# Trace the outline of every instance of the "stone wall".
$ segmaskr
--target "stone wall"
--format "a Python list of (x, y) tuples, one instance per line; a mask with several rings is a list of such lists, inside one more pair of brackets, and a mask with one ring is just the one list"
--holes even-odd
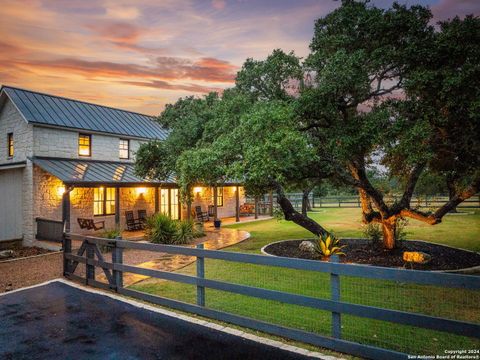
[[(33, 126), (28, 124), (23, 118), (11, 101), (7, 99), (0, 111), (0, 164), (4, 164), (13, 163), (26, 160), (27, 156), (31, 156), (32, 152)], [(14, 149), (14, 157), (8, 157), (7, 134), (9, 133), (13, 133)]]
[[(218, 206), (217, 210), (218, 212), (218, 217), (222, 218), (227, 217), (234, 217), (236, 213), (235, 210), (236, 201), (235, 198), (235, 186), (224, 186), (223, 189), (223, 193), (224, 199), (223, 206)], [(203, 212), (208, 210), (208, 205), (213, 205), (213, 188), (205, 187), (200, 187), (201, 191), (196, 193), (194, 188), (194, 200), (192, 204), (192, 210), (195, 210), (195, 206), (201, 206)], [(245, 204), (245, 193), (243, 187), (239, 187), (239, 195), (240, 205)]]
[(134, 139), (130, 139), (130, 160), (119, 159), (119, 142), (120, 136), (116, 135), (91, 134), (91, 157), (83, 157), (78, 155), (78, 138), (79, 132), (70, 130), (40, 127), (34, 127), (34, 154), (37, 156), (66, 158), (77, 159), (85, 159), (132, 162), (135, 154), (143, 141)]

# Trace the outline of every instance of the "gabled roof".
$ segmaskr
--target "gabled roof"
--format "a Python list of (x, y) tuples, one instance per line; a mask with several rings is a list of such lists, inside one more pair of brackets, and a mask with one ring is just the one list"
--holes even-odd
[(144, 179), (137, 176), (134, 171), (134, 164), (130, 163), (110, 161), (81, 160), (41, 157), (32, 157), (31, 161), (38, 166), (52, 175), (58, 178), (66, 184), (80, 186), (94, 186), (99, 184), (103, 185), (120, 186), (130, 186), (155, 184), (170, 185), (175, 184), (175, 178), (172, 176), (162, 181)]
[(3, 86), (0, 90), (0, 95), (6, 94), (15, 105), (27, 122), (40, 125), (61, 127), (73, 129), (150, 139), (164, 140), (168, 135), (168, 130), (162, 128), (160, 124), (156, 122), (152, 116), (137, 113), (60, 97), (7, 86)]

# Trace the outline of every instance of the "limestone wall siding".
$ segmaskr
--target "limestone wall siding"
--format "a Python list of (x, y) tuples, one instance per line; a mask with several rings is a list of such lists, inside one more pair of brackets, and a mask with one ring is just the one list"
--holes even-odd
[[(231, 217), (235, 216), (235, 207), (236, 203), (235, 196), (235, 191), (236, 187), (232, 186), (223, 187), (223, 191), (224, 201), (223, 206), (219, 206), (217, 210), (219, 218), (227, 217)], [(192, 209), (195, 210), (195, 206), (201, 206), (203, 211), (208, 211), (208, 205), (213, 205), (213, 188), (202, 187), (200, 193), (194, 193), (194, 200), (192, 204)], [(243, 187), (239, 187), (239, 195), (240, 205), (245, 204), (245, 193)]]
[(91, 157), (82, 157), (78, 155), (78, 139), (79, 131), (40, 127), (34, 127), (34, 154), (37, 156), (79, 159), (105, 160), (112, 161), (133, 161), (136, 152), (143, 141), (134, 139), (130, 139), (130, 160), (124, 160), (119, 158), (119, 139), (123, 137), (116, 135), (111, 135), (91, 134), (91, 143), (92, 152)]
[[(27, 156), (31, 156), (32, 152), (33, 126), (28, 124), (23, 118), (11, 101), (7, 99), (4, 105), (0, 110), (0, 164), (4, 164), (13, 163), (26, 160)], [(13, 133), (14, 149), (14, 157), (8, 157), (7, 136), (8, 133)]]

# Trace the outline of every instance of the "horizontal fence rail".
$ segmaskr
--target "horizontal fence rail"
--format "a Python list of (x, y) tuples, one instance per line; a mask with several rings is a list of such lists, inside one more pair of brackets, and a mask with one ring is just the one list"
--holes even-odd
[[(114, 240), (65, 234), (64, 273), (67, 278), (83, 281), (88, 285), (114, 290), (119, 293), (173, 308), (224, 321), (304, 342), (359, 356), (376, 359), (405, 359), (406, 354), (391, 350), (345, 340), (341, 338), (341, 314), (349, 315), (427, 329), (480, 339), (480, 324), (443, 318), (421, 314), (345, 302), (340, 300), (340, 287), (341, 275), (362, 278), (388, 280), (397, 282), (474, 290), (480, 290), (480, 277), (475, 276), (369, 266), (277, 257), (212, 250), (205, 250), (201, 245), (196, 248), (177, 246), (134, 242), (118, 239)], [(331, 299), (326, 299), (205, 278), (204, 259), (213, 259), (241, 263), (310, 271), (330, 274), (331, 284)], [(305, 331), (286, 327), (208, 308), (205, 304), (205, 288), (213, 289), (240, 295), (331, 312), (332, 316), (332, 336), (328, 337)], [(197, 275), (195, 276), (123, 264), (122, 253), (124, 249), (133, 249), (145, 251), (192, 256), (197, 258)], [(195, 286), (197, 290), (197, 305), (140, 292), (123, 287), (123, 273), (131, 273)], [(112, 262), (105, 261), (99, 250), (99, 246), (110, 247), (112, 251)], [(101, 267), (109, 284), (95, 281), (95, 267)], [(79, 263), (86, 265), (86, 275), (84, 279), (74, 274), (76, 268)], [(82, 240), (82, 245), (76, 254), (71, 253), (71, 239)]]
[[(308, 198), (310, 208), (357, 208), (361, 206), (358, 196), (354, 195), (322, 196), (315, 196), (311, 193)], [(449, 199), (448, 195), (427, 195), (429, 196), (416, 197), (414, 196), (411, 201), (411, 206), (424, 208), (427, 207), (439, 207), (446, 203)], [(470, 198), (465, 200), (456, 207), (459, 209), (476, 209), (480, 208), (480, 195), (475, 195)], [(302, 206), (303, 195), (300, 193), (286, 193), (287, 197), (295, 208), (300, 209)], [(401, 199), (401, 196), (394, 196), (390, 198), (386, 197), (385, 200), (392, 203)], [(277, 201), (277, 197), (274, 193), (273, 198), (273, 202), (274, 206), (278, 206)]]

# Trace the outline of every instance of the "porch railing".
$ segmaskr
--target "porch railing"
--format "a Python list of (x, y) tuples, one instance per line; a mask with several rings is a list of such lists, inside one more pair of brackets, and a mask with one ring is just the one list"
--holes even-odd
[[(475, 276), (401, 269), (287, 258), (210, 250), (204, 250), (201, 244), (195, 248), (176, 246), (134, 242), (118, 239), (114, 240), (66, 234), (64, 241), (64, 277), (93, 286), (115, 291), (121, 294), (153, 303), (192, 313), (298, 341), (362, 357), (377, 359), (407, 359), (407, 354), (394, 350), (342, 338), (344, 315), (390, 323), (398, 327), (409, 326), (419, 329), (427, 329), (477, 341), (480, 337), (480, 318), (472, 322), (450, 318), (433, 316), (411, 311), (401, 311), (343, 301), (340, 291), (341, 282), (352, 277), (369, 281), (383, 280), (392, 281), (399, 286), (403, 284), (425, 285), (439, 287), (449, 292), (454, 290), (471, 291), (475, 296), (474, 301), (480, 293), (480, 278)], [(253, 286), (249, 286), (206, 278), (204, 259), (222, 260), (234, 264), (246, 264), (251, 267), (260, 265), (270, 267), (273, 273), (279, 269), (291, 269), (324, 274), (330, 279), (330, 295), (323, 298)], [(255, 319), (230, 312), (221, 311), (210, 307), (204, 293), (206, 288), (243, 296), (299, 306), (332, 313), (330, 335), (326, 335)], [(138, 267), (123, 263), (123, 249), (131, 249), (197, 257), (196, 276)], [(150, 294), (123, 287), (123, 273), (132, 273), (195, 286), (197, 290), (196, 304)], [(86, 264), (85, 278), (73, 273), (80, 263)], [(81, 240), (82, 244), (79, 250), (73, 255), (71, 244), (72, 239)], [(101, 282), (96, 279), (95, 270), (98, 267), (102, 269), (107, 282)], [(99, 248), (106, 247), (111, 250), (111, 261), (107, 261)], [(450, 344), (444, 344), (448, 350)]]

